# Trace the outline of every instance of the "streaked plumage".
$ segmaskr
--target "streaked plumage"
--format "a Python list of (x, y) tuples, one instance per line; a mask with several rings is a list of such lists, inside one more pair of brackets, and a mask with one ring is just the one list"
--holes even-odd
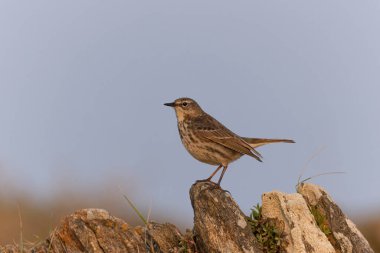
[(254, 149), (265, 144), (280, 142), (294, 143), (294, 140), (282, 139), (266, 139), (241, 137), (231, 131), (218, 121), (201, 109), (197, 102), (189, 98), (180, 98), (171, 103), (167, 103), (164, 105), (174, 107), (176, 113), (179, 133), (183, 144), (187, 150), (193, 157), (202, 162), (213, 165), (219, 165), (219, 167), (214, 171), (210, 177), (204, 180), (210, 181), (217, 171), (222, 167), (224, 168), (222, 173), (218, 181), (219, 185), (229, 164), (244, 155), (248, 155), (261, 162), (262, 155)]

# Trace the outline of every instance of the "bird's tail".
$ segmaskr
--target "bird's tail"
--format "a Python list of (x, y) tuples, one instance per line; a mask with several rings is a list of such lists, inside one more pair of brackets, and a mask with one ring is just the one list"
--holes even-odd
[(279, 142), (288, 143), (295, 143), (295, 141), (288, 139), (272, 139), (256, 138), (252, 138), (242, 137), (242, 139), (248, 143), (252, 148), (256, 148), (267, 144), (274, 143), (281, 143)]

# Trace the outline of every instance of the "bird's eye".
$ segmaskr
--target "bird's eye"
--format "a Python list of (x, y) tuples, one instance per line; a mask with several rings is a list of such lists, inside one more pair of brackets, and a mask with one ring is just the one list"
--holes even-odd
[(183, 102), (182, 105), (184, 107), (185, 107), (189, 104), (187, 102)]

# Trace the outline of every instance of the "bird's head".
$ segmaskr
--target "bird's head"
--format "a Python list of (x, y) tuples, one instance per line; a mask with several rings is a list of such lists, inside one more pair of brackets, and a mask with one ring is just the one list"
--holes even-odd
[(190, 117), (196, 117), (201, 115), (204, 113), (203, 111), (196, 101), (190, 98), (179, 98), (174, 101), (175, 102), (169, 103), (165, 103), (164, 105), (172, 107), (175, 109), (176, 114), (178, 121), (183, 121), (185, 118)]

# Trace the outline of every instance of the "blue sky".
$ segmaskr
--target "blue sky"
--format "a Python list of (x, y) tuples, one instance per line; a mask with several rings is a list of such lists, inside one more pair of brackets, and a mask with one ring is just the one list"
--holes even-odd
[(293, 193), (300, 172), (307, 160), (321, 147), (326, 148), (311, 164), (305, 176), (332, 171), (346, 171), (345, 175), (334, 175), (317, 178), (312, 181), (324, 186), (349, 214), (356, 215), (380, 206), (379, 168), (380, 138), (379, 96), (380, 92), (380, 3), (376, 1), (238, 1), (107, 1), (0, 1), (0, 181), (2, 194), (9, 194), (9, 189), (28, 192), (36, 199), (46, 199), (68, 187), (90, 194), (105, 185), (113, 185), (117, 196), (120, 187), (125, 190), (142, 206), (151, 206), (153, 210), (169, 210), (190, 225), (192, 220), (192, 211), (188, 195), (189, 186), (196, 180), (208, 177), (215, 168), (193, 159), (183, 148), (178, 135), (174, 112), (162, 104), (183, 96), (192, 97), (208, 112), (235, 132), (243, 136), (294, 139), (298, 143), (271, 145), (259, 149), (264, 157), (264, 164), (246, 156), (232, 164), (224, 177), (222, 186), (230, 191), (245, 213), (259, 201), (261, 193), (276, 189)]

